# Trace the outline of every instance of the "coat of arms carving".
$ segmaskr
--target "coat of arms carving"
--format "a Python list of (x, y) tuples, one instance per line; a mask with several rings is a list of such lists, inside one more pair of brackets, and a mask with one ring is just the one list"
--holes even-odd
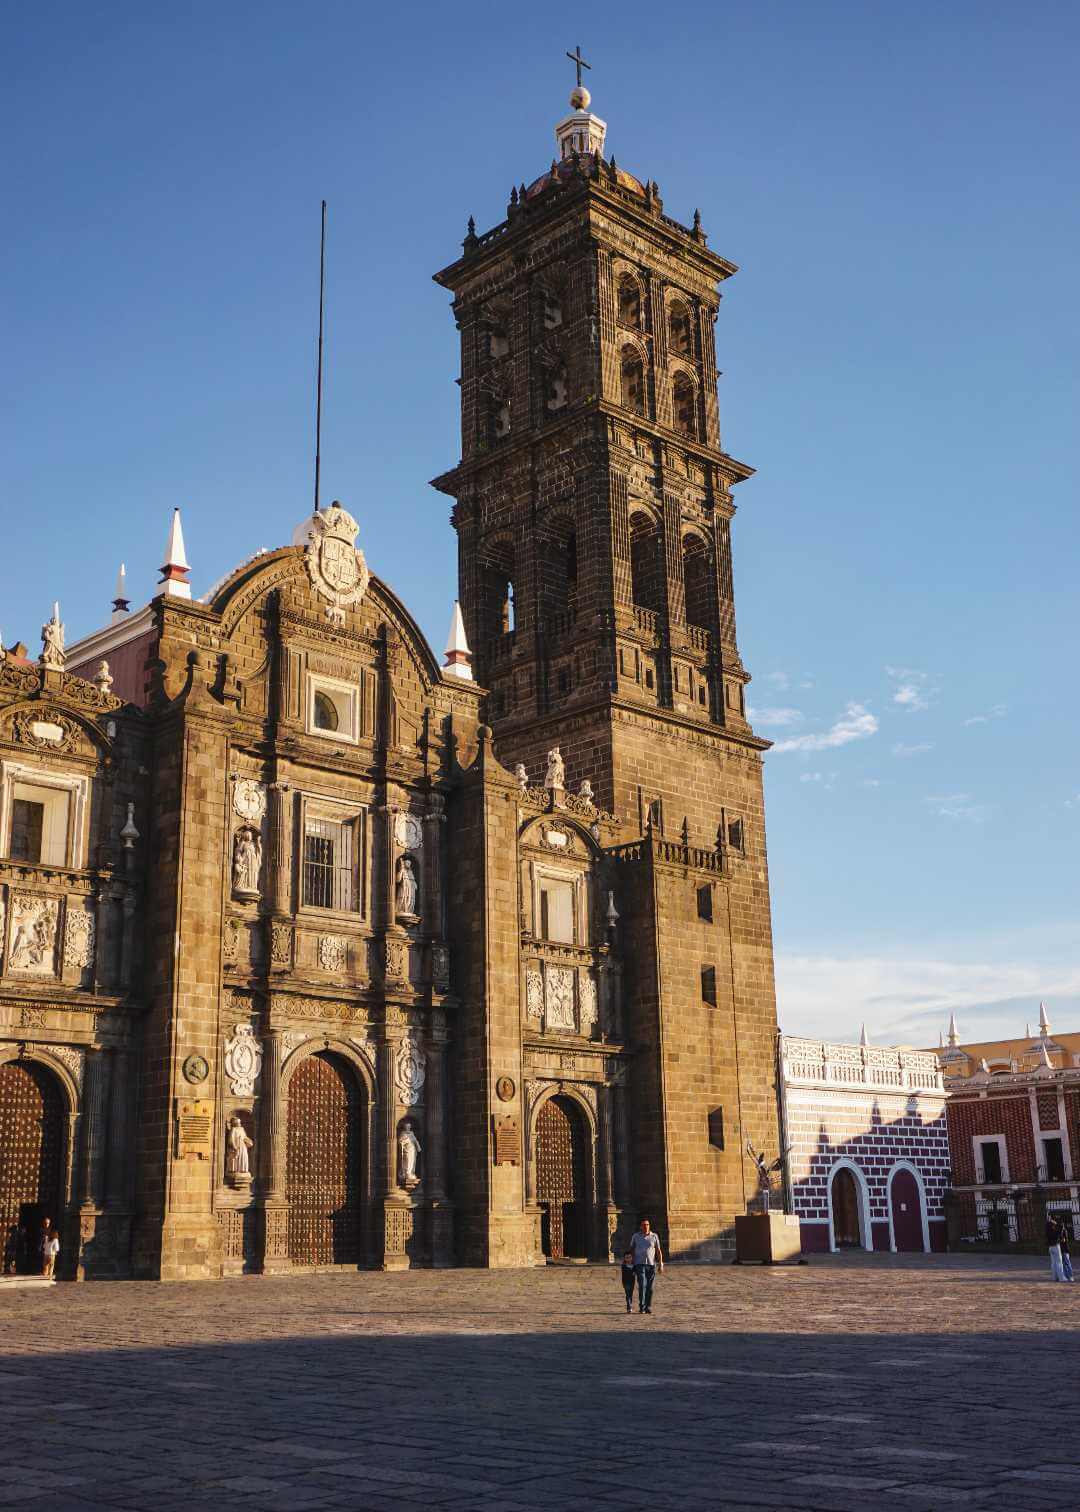
[(315, 591), (328, 602), (327, 617), (340, 623), (346, 607), (361, 600), (369, 585), (370, 573), (362, 553), (355, 545), (358, 523), (336, 500), (328, 509), (314, 516), (305, 556), (307, 570)]

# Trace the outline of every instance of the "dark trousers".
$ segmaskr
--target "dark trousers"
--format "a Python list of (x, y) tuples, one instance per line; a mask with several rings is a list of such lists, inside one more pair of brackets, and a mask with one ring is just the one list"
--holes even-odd
[(628, 1308), (632, 1305), (636, 1279), (634, 1267), (622, 1267), (622, 1280), (626, 1301)]
[(655, 1265), (639, 1264), (634, 1267), (638, 1288), (639, 1306), (643, 1309), (650, 1309), (656, 1270)]

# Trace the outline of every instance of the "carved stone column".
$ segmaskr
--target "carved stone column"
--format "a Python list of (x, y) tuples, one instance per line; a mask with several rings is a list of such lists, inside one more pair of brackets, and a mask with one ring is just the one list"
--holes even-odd
[(121, 991), (126, 994), (131, 991), (135, 978), (137, 898), (133, 887), (127, 885), (123, 892), (121, 907), (123, 923), (122, 930), (120, 976)]
[(442, 876), (442, 835), (445, 824), (444, 801), (440, 795), (433, 794), (430, 799), (430, 807), (424, 818), (427, 881), (426, 894), (426, 922), (428, 931), (433, 939), (441, 940), (445, 935), (445, 912)]
[(599, 1145), (597, 1167), (598, 1182), (597, 1209), (600, 1218), (606, 1255), (610, 1261), (613, 1257), (613, 1242), (618, 1226), (618, 1209), (615, 1200), (612, 1100), (612, 1088), (603, 1085), (598, 1090)]
[(627, 1094), (625, 1085), (617, 1084), (611, 1090), (612, 1095), (614, 1160), (614, 1190), (615, 1202), (620, 1208), (628, 1205), (631, 1198), (629, 1159), (629, 1145), (626, 1100)]
[(269, 785), (270, 801), (271, 856), (270, 877), (270, 902), (274, 913), (283, 915), (291, 913), (293, 799), (290, 783), (277, 780)]
[(445, 1064), (447, 1052), (447, 1039), (444, 1015), (438, 1011), (433, 1013), (428, 1045), (425, 1090), (425, 1105), (426, 1163), (423, 1169), (425, 1187), (430, 1201), (430, 1227), (431, 1263), (436, 1269), (453, 1265), (452, 1205), (447, 1199), (446, 1188), (447, 1137), (445, 1095)]
[(130, 1071), (131, 1058), (128, 1050), (122, 1048), (113, 1051), (109, 1124), (110, 1132), (106, 1186), (106, 1205), (111, 1209), (126, 1211), (130, 1208), (129, 1196), (133, 1174), (132, 1163), (133, 1151), (129, 1150), (129, 1112), (131, 1100)]
[(107, 1134), (107, 1110), (112, 1051), (98, 1048), (87, 1053), (84, 1077), (84, 1105), (81, 1177), (80, 1183), (81, 1205), (84, 1210), (96, 1210), (102, 1208)]
[(383, 806), (384, 830), (382, 841), (384, 879), (383, 896), (384, 917), (387, 931), (396, 927), (396, 868), (397, 850), (395, 832), (397, 816), (400, 811), (400, 804), (396, 800), (396, 793), (388, 785), (386, 802)]
[(282, 1088), (283, 1041), (280, 1029), (272, 1029), (263, 1037), (264, 1057), (260, 1080), (260, 1138), (261, 1148), (260, 1169), (263, 1189), (262, 1212), (262, 1271), (270, 1274), (288, 1271), (292, 1266), (288, 1253), (288, 1205), (285, 1180), (285, 1149), (287, 1122), (287, 1101)]
[(402, 1028), (388, 1023), (385, 1031), (386, 1037), (378, 1051), (379, 1089), (382, 1111), (381, 1121), (383, 1208), (383, 1236), (381, 1265), (384, 1270), (408, 1269), (410, 1262), (409, 1250), (415, 1220), (413, 1203), (397, 1186), (397, 1138), (398, 1104), (396, 1084), (396, 1068), (398, 1048), (402, 1037)]

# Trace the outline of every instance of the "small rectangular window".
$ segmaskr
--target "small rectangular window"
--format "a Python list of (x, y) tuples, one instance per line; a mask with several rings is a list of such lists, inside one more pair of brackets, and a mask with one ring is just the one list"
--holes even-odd
[(574, 940), (574, 889), (572, 883), (542, 878), (539, 891), (540, 917), (540, 937), (549, 941), (572, 944)]
[(650, 668), (645, 668), (644, 680), (646, 688), (652, 690), (655, 685), (654, 671)]
[(36, 864), (42, 860), (42, 843), (45, 808), (44, 804), (26, 799), (14, 798), (12, 807), (9, 855), (11, 859)]
[(716, 972), (714, 966), (704, 964), (701, 968), (701, 994), (703, 1002), (711, 1006), (716, 1006), (717, 1001), (716, 992)]
[(305, 822), (303, 854), (303, 899), (305, 906), (346, 911), (357, 909), (355, 820), (337, 821), (320, 817), (308, 817)]
[(724, 1116), (722, 1107), (718, 1107), (709, 1111), (708, 1118), (709, 1144), (714, 1148), (721, 1150), (725, 1148), (724, 1137)]
[(701, 921), (713, 923), (713, 895), (711, 885), (705, 884), (697, 888), (697, 916)]
[(745, 841), (744, 824), (742, 819), (733, 819), (728, 821), (727, 830), (729, 847), (737, 852), (743, 852), (745, 847)]
[(992, 1142), (987, 1141), (980, 1144), (980, 1150), (983, 1173), (982, 1179), (988, 1184), (997, 1184), (1002, 1182), (1002, 1168), (1000, 1147), (996, 1141)]
[(703, 683), (698, 686), (697, 694), (698, 701), (701, 706), (705, 706), (706, 702), (706, 685)]
[(1045, 1173), (1045, 1180), (1052, 1182), (1060, 1182), (1065, 1180), (1063, 1141), (1059, 1138), (1048, 1138), (1043, 1140), (1043, 1146)]

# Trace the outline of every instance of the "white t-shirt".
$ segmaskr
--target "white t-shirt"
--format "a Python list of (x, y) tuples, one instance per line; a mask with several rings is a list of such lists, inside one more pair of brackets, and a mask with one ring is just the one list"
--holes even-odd
[(640, 1231), (634, 1233), (630, 1246), (633, 1256), (633, 1262), (636, 1266), (640, 1264), (655, 1265), (660, 1248), (658, 1236), (653, 1232), (646, 1234)]
[(60, 1248), (60, 1243), (58, 1238), (54, 1236), (43, 1244), (43, 1253), (48, 1257), (58, 1255)]

